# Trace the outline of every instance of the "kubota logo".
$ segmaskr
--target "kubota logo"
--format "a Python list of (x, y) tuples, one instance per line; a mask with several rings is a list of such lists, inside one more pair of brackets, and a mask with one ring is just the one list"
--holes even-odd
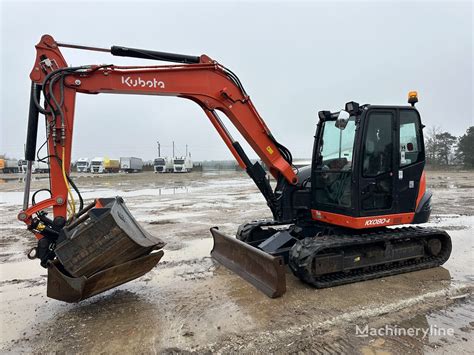
[(126, 85), (129, 87), (139, 87), (146, 88), (144, 87), (153, 88), (160, 88), (164, 89), (166, 84), (162, 81), (160, 81), (155, 78), (152, 79), (154, 80), (144, 80), (140, 77), (135, 78), (137, 79), (132, 79), (130, 76), (126, 77), (122, 76), (121, 78), (122, 80), (122, 84)]
[(378, 225), (382, 225), (390, 223), (390, 218), (379, 218), (375, 219), (367, 220), (365, 222), (365, 226)]

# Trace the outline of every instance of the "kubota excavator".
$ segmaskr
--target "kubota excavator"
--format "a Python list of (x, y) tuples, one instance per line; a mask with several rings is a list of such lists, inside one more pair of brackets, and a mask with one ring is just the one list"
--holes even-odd
[[(75, 45), (57, 42), (49, 35), (44, 35), (36, 46), (37, 55), (30, 77), (32, 82), (26, 148), (27, 170), (23, 208), (18, 216), (36, 236), (39, 244), (28, 253), (29, 258), (39, 258), (42, 266), (48, 269), (47, 295), (68, 302), (77, 302), (143, 275), (154, 267), (163, 255), (163, 242), (147, 233), (131, 215), (121, 198), (98, 198), (85, 207), (79, 190), (70, 177), (70, 165), (76, 93), (97, 94), (101, 93), (176, 96), (194, 101), (201, 107), (239, 164), (253, 180), (266, 200), (273, 216), (272, 220), (258, 220), (239, 226), (236, 238), (223, 235), (216, 227), (210, 229), (215, 243), (211, 254), (215, 259), (244, 278), (270, 297), (279, 297), (286, 291), (285, 264), (301, 280), (318, 288), (328, 287), (442, 265), (450, 257), (451, 241), (446, 231), (404, 225), (424, 223), (429, 219), (431, 195), (426, 189), (424, 144), (420, 116), (414, 105), (418, 100), (415, 91), (409, 94), (409, 106), (386, 106), (364, 105), (349, 101), (340, 112), (320, 111), (316, 129), (311, 167), (293, 168), (291, 152), (275, 139), (254, 106), (238, 77), (230, 70), (205, 55), (193, 56), (114, 46), (109, 49)], [(140, 66), (90, 65), (68, 67), (59, 47), (108, 52), (112, 55), (173, 62), (179, 64)], [(50, 198), (37, 202), (35, 193), (30, 197), (31, 167), (36, 159), (50, 162)], [(234, 140), (219, 117), (218, 111), (224, 113), (258, 155), (276, 181), (274, 188), (261, 164), (251, 162), (238, 142)], [(41, 158), (36, 150), (36, 142), (39, 113), (45, 115), (47, 156)], [(46, 210), (51, 208), (54, 216), (50, 219)]]

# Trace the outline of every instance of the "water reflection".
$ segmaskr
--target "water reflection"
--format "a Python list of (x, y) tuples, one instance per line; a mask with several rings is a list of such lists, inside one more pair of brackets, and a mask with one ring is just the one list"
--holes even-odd
[(188, 193), (188, 187), (186, 186), (179, 186), (177, 187), (173, 187), (172, 189), (168, 188), (158, 188), (159, 193), (157, 193), (161, 196), (162, 195), (172, 194), (173, 195), (179, 193)]
[[(235, 175), (235, 170), (206, 169), (201, 171), (196, 171), (190, 174), (196, 174), (201, 177), (210, 176), (218, 176)], [(0, 183), (18, 182), (23, 183), (25, 180), (25, 174), (1, 174)], [(76, 173), (74, 172), (70, 175), (74, 178), (81, 177), (81, 178), (88, 177), (111, 177), (119, 175), (126, 175), (123, 173), (95, 174), (81, 173)], [(32, 174), (32, 181), (38, 181), (50, 179), (48, 174)], [(166, 174), (171, 180), (175, 174)], [(138, 177), (143, 174), (134, 174)], [(142, 173), (146, 174), (147, 172)], [(127, 173), (127, 177), (129, 176)]]
[[(182, 185), (184, 186), (164, 187), (157, 187), (132, 190), (123, 190), (107, 188), (100, 188), (96, 189), (86, 188), (81, 189), (81, 195), (83, 199), (108, 198), (119, 196), (126, 198), (126, 197), (151, 196), (159, 197), (159, 196), (183, 194), (191, 192), (194, 188)], [(0, 204), (15, 205), (19, 205), (22, 203), (23, 195), (23, 191), (10, 191), (4, 192), (0, 191)]]
[[(0, 184), (3, 183), (8, 183), (15, 182), (24, 183), (26, 178), (25, 179), (25, 175), (21, 174), (22, 175), (15, 174), (17, 175), (9, 176), (4, 176), (0, 178)], [(32, 181), (38, 181), (45, 180), (49, 178), (49, 176), (36, 176), (32, 175)]]

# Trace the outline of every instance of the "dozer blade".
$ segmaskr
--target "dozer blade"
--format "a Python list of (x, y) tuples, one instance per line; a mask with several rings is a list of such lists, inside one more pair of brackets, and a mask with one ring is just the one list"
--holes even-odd
[(221, 233), (215, 227), (210, 230), (214, 240), (214, 245), (210, 255), (223, 265), (243, 278), (271, 298), (275, 298), (283, 295), (286, 291), (286, 279), (284, 262), (282, 257), (275, 257), (260, 250), (235, 238), (229, 237)]
[(57, 261), (51, 264), (48, 269), (47, 296), (58, 300), (71, 303), (80, 301), (125, 283), (140, 277), (150, 271), (160, 260), (164, 253), (159, 251), (98, 272), (89, 277), (84, 276), (80, 277), (72, 277), (68, 276), (62, 271), (62, 267)]
[(141, 276), (151, 270), (159, 261), (163, 255), (163, 251), (153, 252), (166, 244), (158, 238), (152, 236), (140, 226), (127, 209), (122, 198), (96, 199), (96, 207), (89, 210), (74, 222), (61, 231), (55, 251), (56, 257), (49, 267), (48, 272), (48, 288), (47, 293), (49, 297), (68, 302), (76, 302), (112, 288)]

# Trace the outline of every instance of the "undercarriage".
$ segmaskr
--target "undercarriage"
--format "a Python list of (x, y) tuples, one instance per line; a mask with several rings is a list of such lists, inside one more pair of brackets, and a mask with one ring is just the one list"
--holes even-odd
[[(261, 263), (258, 269), (249, 267), (237, 273), (259, 288), (271, 289), (273, 293), (264, 292), (273, 298), (282, 295), (276, 290), (282, 290), (280, 283), (284, 282), (284, 273), (279, 265), (287, 264), (295, 276), (306, 283), (318, 288), (325, 288), (440, 266), (449, 258), (451, 251), (451, 239), (445, 231), (439, 229), (416, 227), (382, 228), (360, 231), (333, 227), (320, 224), (302, 226), (280, 223), (264, 220), (241, 225), (238, 231), (237, 239), (224, 236), (216, 230), (211, 230), (216, 242), (225, 238), (227, 245), (217, 249), (218, 260), (231, 269), (229, 260), (238, 261), (240, 266), (245, 265), (249, 266), (248, 257), (256, 250), (272, 256), (268, 261)], [(236, 250), (243, 249), (244, 256), (236, 256)], [(249, 278), (244, 277), (243, 273), (251, 274)], [(232, 250), (232, 255), (228, 254), (228, 250)], [(279, 278), (274, 276), (280, 272)], [(249, 247), (244, 247), (244, 243)]]

